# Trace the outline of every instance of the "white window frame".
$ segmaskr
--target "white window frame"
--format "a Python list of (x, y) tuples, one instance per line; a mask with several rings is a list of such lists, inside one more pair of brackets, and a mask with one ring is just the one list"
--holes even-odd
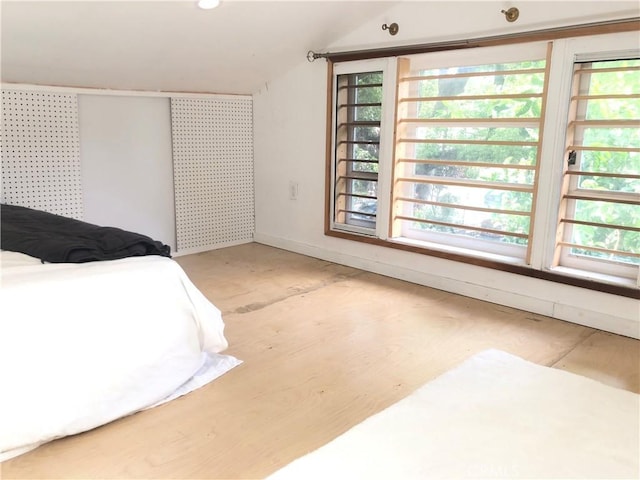
[(536, 217), (537, 228), (532, 249), (534, 261), (532, 266), (551, 272), (600, 282), (625, 286), (640, 286), (640, 268), (621, 264), (617, 269), (613, 264), (602, 262), (596, 258), (590, 259), (563, 254), (559, 265), (554, 265), (555, 244), (564, 167), (566, 160), (566, 140), (574, 63), (581, 62), (640, 57), (640, 48), (638, 48), (637, 31), (617, 33), (555, 40), (549, 82), (555, 87), (550, 89), (548, 100), (549, 106), (544, 124), (544, 134), (547, 141), (543, 143), (543, 158), (554, 160), (541, 162), (540, 180), (542, 185), (551, 186), (548, 192), (539, 192), (537, 210), (545, 214)]
[[(400, 236), (393, 238), (394, 242), (416, 245), (422, 244), (427, 247), (445, 252), (458, 253), (469, 256), (525, 266), (527, 247), (522, 245), (494, 242), (457, 235), (437, 232), (423, 232), (409, 226), (404, 225)], [(418, 59), (423, 62), (425, 69), (430, 69), (514, 62), (546, 58), (548, 42), (529, 42), (526, 51), (519, 45), (507, 45), (475, 49), (440, 52), (410, 56), (412, 61)], [(533, 220), (529, 228), (533, 229)], [(538, 134), (542, 135), (542, 127)], [(532, 212), (536, 210), (533, 205)], [(535, 52), (531, 53), (534, 48)]]
[(383, 71), (383, 88), (378, 167), (378, 183), (376, 229), (367, 228), (335, 222), (335, 192), (336, 160), (335, 156), (336, 148), (336, 134), (335, 130), (336, 118), (335, 97), (332, 102), (331, 161), (330, 216), (330, 230), (339, 231), (385, 239), (387, 239), (390, 196), (390, 178), (393, 148), (393, 133), (395, 113), (395, 70), (396, 58), (390, 58), (377, 59), (337, 63), (333, 64), (332, 89), (335, 96), (337, 77), (341, 75), (353, 74), (376, 71)]

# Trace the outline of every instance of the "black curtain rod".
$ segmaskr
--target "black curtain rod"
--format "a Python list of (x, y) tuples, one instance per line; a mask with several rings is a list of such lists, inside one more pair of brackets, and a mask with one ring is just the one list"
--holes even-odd
[[(307, 55), (308, 62), (312, 62), (319, 58), (324, 58), (331, 62), (359, 60), (425, 53), (472, 48), (495, 45), (503, 43), (520, 43), (530, 41), (539, 41), (555, 39), (564, 37), (585, 35), (593, 32), (580, 33), (579, 30), (598, 28), (604, 29), (623, 25), (628, 27), (619, 31), (640, 30), (640, 17), (629, 18), (552, 28), (523, 32), (475, 38), (473, 39), (420, 44), (338, 52), (317, 53), (310, 50)], [(600, 33), (615, 33), (615, 29), (610, 32), (597, 32)]]

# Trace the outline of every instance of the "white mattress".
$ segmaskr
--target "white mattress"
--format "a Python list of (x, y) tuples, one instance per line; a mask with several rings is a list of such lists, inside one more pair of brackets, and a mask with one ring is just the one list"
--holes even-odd
[(268, 480), (385, 479), (413, 480), (467, 478), (549, 479), (588, 478), (601, 479), (640, 478), (640, 395), (610, 387), (589, 379), (551, 368), (539, 366), (503, 352), (493, 350), (481, 353), (422, 387), (408, 397), (366, 420), (319, 449), (293, 462), (271, 476)]
[(81, 264), (43, 264), (37, 259), (12, 252), (2, 252), (0, 267), (1, 290), (0, 357), (0, 461), (56, 438), (84, 431), (183, 394), (210, 381), (239, 363), (236, 358), (218, 354), (227, 347), (221, 314), (191, 282), (178, 264), (167, 257), (150, 256)]

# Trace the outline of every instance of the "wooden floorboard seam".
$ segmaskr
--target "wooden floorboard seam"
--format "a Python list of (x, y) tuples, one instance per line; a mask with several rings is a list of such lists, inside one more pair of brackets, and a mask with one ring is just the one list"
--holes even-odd
[(357, 271), (352, 274), (347, 275), (343, 274), (337, 275), (312, 286), (304, 288), (298, 289), (290, 293), (273, 298), (268, 301), (258, 302), (244, 305), (233, 310), (225, 312), (221, 312), (224, 314), (241, 314), (253, 312), (281, 302), (286, 300), (308, 294), (319, 290), (328, 286), (356, 278), (365, 274), (365, 271)]
[(565, 351), (560, 353), (558, 357), (552, 360), (547, 366), (555, 368), (559, 364), (567, 357), (573, 352), (580, 347), (586, 344), (586, 342), (599, 332), (599, 330), (593, 329), (590, 334), (586, 336), (572, 346), (572, 347)]

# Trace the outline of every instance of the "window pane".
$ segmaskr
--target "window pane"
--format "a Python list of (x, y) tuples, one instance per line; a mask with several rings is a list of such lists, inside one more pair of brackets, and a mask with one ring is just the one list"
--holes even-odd
[(529, 185), (533, 185), (534, 175), (534, 171), (528, 169), (502, 168), (498, 166), (494, 167), (476, 166), (450, 166), (439, 164), (434, 164), (423, 163), (416, 165), (414, 172), (415, 176), (434, 176), (453, 179), (464, 179), (481, 180), (493, 182), (508, 183), (516, 183)]
[(334, 223), (370, 229), (375, 229), (377, 202), (377, 181), (379, 154), (382, 90), (382, 72), (368, 72), (353, 74), (341, 75), (337, 77), (334, 169), (335, 173), (334, 190)]
[[(413, 159), (431, 159), (461, 161), (470, 161), (505, 164), (536, 165), (537, 147), (516, 145), (495, 145), (479, 143), (473, 144), (457, 144), (437, 142), (433, 143), (416, 144), (414, 148)], [(418, 129), (415, 134), (421, 138), (440, 138), (437, 132)], [(464, 138), (455, 128), (446, 133), (450, 136), (449, 140), (463, 140)], [(505, 132), (505, 136), (497, 137), (509, 141), (509, 132)]]
[(564, 196), (560, 211), (560, 254), (556, 264), (633, 278), (636, 274), (622, 266), (640, 265), (640, 96), (640, 60), (633, 59), (576, 64), (575, 70), (570, 125), (568, 141), (574, 160), (567, 165)]
[[(413, 205), (412, 216), (419, 219), (463, 225), (489, 230), (497, 230), (507, 233), (527, 234), (529, 228), (529, 218), (528, 213), (531, 209), (532, 193), (503, 191), (480, 188), (469, 188), (453, 186), (424, 184), (416, 184), (414, 188), (413, 198), (417, 200)], [(493, 231), (488, 237), (476, 231), (472, 233), (464, 232), (460, 234), (520, 244), (526, 244), (526, 238), (496, 235)], [(444, 226), (437, 224), (420, 223), (413, 227), (422, 230), (430, 230), (454, 233), (460, 229), (450, 226)]]
[[(468, 248), (484, 252), (487, 248), (487, 242), (495, 244), (495, 252), (500, 254), (500, 244), (528, 245), (539, 148), (540, 117), (544, 98), (544, 80), (546, 60), (537, 60), (479, 65), (461, 65), (453, 68), (411, 70), (410, 64), (400, 76), (397, 140), (399, 147), (395, 212), (402, 223), (392, 233), (397, 237), (424, 238), (424, 232), (438, 232), (466, 238)], [(428, 240), (439, 243), (445, 238), (439, 235)], [(483, 240), (474, 246), (473, 240)], [(527, 249), (518, 251), (524, 256)]]

